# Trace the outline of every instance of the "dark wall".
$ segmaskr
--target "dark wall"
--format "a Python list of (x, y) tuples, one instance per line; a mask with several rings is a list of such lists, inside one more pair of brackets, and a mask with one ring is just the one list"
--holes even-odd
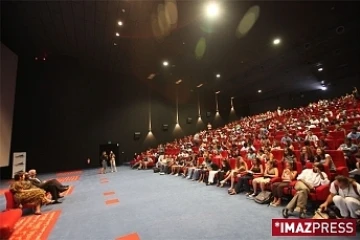
[[(43, 62), (20, 58), (16, 92), (12, 146), (12, 151), (27, 151), (27, 168), (35, 168), (40, 172), (46, 172), (61, 171), (84, 168), (86, 160), (90, 156), (92, 167), (98, 166), (99, 144), (105, 144), (109, 141), (120, 144), (121, 160), (130, 160), (135, 153), (182, 136), (193, 134), (197, 131), (204, 129), (206, 124), (214, 121), (215, 103), (213, 95), (205, 92), (199, 91), (203, 124), (197, 124), (198, 115), (197, 98), (198, 91), (191, 92), (181, 86), (177, 86), (173, 83), (160, 87), (148, 80), (144, 81), (131, 76), (125, 76), (110, 74), (97, 70), (83, 68), (72, 58), (58, 57)], [(176, 116), (176, 87), (178, 87), (179, 101), (179, 121), (181, 128), (175, 130)], [(149, 100), (151, 95), (151, 102), (152, 136), (148, 137), (149, 127)], [(10, 176), (11, 168), (2, 168), (2, 177)], [(137, 141), (133, 140), (134, 132), (141, 132), (141, 138)], [(169, 124), (168, 132), (162, 130), (162, 124)], [(206, 111), (212, 111), (212, 117), (206, 118)], [(188, 117), (192, 118), (192, 124), (185, 123)], [(224, 121), (217, 124), (223, 124), (228, 120), (226, 116)], [(229, 115), (225, 110), (222, 114)]]
[(259, 100), (249, 103), (249, 111), (251, 115), (265, 112), (269, 110), (276, 110), (278, 106), (284, 109), (288, 109), (297, 107), (306, 106), (311, 102), (319, 101), (317, 100), (322, 99), (332, 99), (352, 92), (354, 86), (360, 87), (359, 79), (356, 75), (352, 78), (344, 79), (338, 81), (336, 85), (328, 86), (327, 90), (316, 90), (300, 93), (296, 92), (283, 94), (278, 96)]

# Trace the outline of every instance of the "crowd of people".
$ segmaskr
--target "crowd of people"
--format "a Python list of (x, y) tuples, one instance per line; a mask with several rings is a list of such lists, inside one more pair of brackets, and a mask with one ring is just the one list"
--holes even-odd
[[(330, 206), (335, 206), (339, 210), (338, 217), (351, 218), (360, 218), (360, 186), (359, 182), (360, 164), (360, 106), (359, 95), (356, 88), (353, 93), (333, 100), (321, 100), (300, 108), (287, 110), (279, 108), (275, 111), (244, 118), (220, 128), (203, 131), (165, 144), (136, 156), (131, 166), (137, 169), (147, 169), (153, 166), (155, 172), (161, 175), (169, 174), (220, 187), (229, 184), (228, 194), (233, 195), (244, 193), (248, 199), (260, 200), (271, 196), (270, 205), (276, 207), (282, 205), (284, 195), (288, 195), (292, 198), (282, 211), (282, 215), (287, 218), (291, 212), (298, 212), (301, 218), (306, 217), (306, 208), (310, 193), (320, 186), (328, 187), (329, 197), (319, 206), (323, 211), (328, 210)], [(341, 153), (341, 158), (336, 157), (335, 153)], [(349, 173), (355, 173), (349, 177)]]

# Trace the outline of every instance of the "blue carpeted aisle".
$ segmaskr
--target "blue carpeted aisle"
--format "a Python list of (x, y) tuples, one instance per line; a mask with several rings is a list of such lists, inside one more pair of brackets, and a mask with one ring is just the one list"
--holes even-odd
[[(202, 184), (174, 176), (161, 176), (150, 171), (141, 171), (131, 170), (127, 167), (122, 167), (118, 173), (111, 173), (104, 175), (97, 174), (97, 170), (87, 170), (83, 172), (79, 181), (68, 183), (74, 186), (73, 192), (65, 198), (62, 204), (44, 207), (44, 212), (61, 208), (61, 215), (50, 235), (49, 239), (54, 240), (64, 239), (89, 240), (114, 240), (119, 237), (135, 232), (139, 235), (141, 240), (208, 240), (267, 239), (271, 238), (271, 219), (281, 217), (281, 208), (273, 208), (258, 204), (246, 199), (244, 195), (230, 196), (226, 194), (226, 188), (219, 188)], [(119, 202), (107, 205), (106, 201), (118, 198)], [(1, 207), (5, 206), (4, 201), (0, 199)], [(113, 192), (106, 196), (105, 192)]]

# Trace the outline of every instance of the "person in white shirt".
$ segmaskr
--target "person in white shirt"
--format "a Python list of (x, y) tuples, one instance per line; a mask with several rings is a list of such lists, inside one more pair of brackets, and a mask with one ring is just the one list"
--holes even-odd
[(305, 141), (308, 141), (314, 143), (315, 147), (317, 147), (319, 139), (316, 135), (314, 135), (312, 131), (308, 131), (308, 133), (306, 137), (305, 136)]
[(297, 181), (295, 185), (296, 193), (292, 199), (288, 204), (282, 211), (283, 218), (289, 218), (289, 211), (292, 212), (296, 209), (299, 209), (299, 218), (306, 218), (306, 207), (310, 191), (321, 185), (326, 185), (330, 183), (327, 175), (324, 171), (324, 166), (319, 163), (314, 163), (313, 169), (307, 169), (303, 170), (299, 176), (297, 177)]
[(337, 176), (330, 186), (330, 193), (327, 199), (324, 203), (320, 205), (321, 210), (323, 211), (327, 210), (327, 208), (332, 202), (340, 211), (340, 213), (343, 218), (349, 218), (347, 217), (356, 218), (360, 218), (360, 184), (354, 181), (354, 179), (342, 176)]

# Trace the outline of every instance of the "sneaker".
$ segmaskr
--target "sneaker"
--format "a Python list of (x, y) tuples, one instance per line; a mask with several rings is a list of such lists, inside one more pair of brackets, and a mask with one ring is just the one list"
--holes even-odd
[(165, 173), (164, 172), (160, 172), (160, 175), (165, 175)]
[(254, 199), (255, 196), (256, 198), (256, 194), (255, 193), (248, 195), (248, 197), (246, 198), (250, 199)]
[(179, 174), (175, 174), (175, 176), (179, 176)]

